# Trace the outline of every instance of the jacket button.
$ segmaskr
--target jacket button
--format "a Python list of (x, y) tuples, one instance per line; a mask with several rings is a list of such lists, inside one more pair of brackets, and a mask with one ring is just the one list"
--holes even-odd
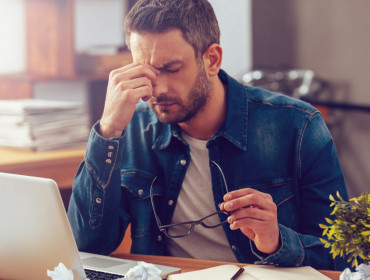
[(106, 159), (106, 163), (111, 164), (112, 163), (111, 159)]
[(186, 166), (187, 161), (183, 159), (180, 161), (180, 164), (184, 166), (185, 164)]
[(163, 237), (160, 235), (157, 236), (157, 241), (160, 242), (163, 240)]
[(169, 200), (168, 203), (169, 206), (171, 206), (175, 203), (174, 202), (173, 200)]
[(236, 251), (237, 249), (238, 248), (234, 245), (231, 246), (232, 251)]
[(109, 150), (114, 150), (114, 146), (110, 145), (108, 147)]
[(96, 198), (95, 200), (97, 204), (101, 204), (102, 201), (101, 198)]
[(144, 192), (143, 189), (140, 189), (139, 188), (138, 193), (140, 196), (143, 195)]

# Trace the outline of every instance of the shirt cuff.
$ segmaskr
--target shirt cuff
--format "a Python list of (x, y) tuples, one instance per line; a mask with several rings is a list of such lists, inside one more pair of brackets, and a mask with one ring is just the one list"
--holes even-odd
[(123, 140), (123, 136), (117, 138), (113, 138), (107, 139), (99, 134), (99, 122), (96, 122), (92, 128), (89, 138), (85, 155), (85, 162), (88, 168), (100, 186), (104, 188), (108, 185), (113, 171), (116, 167), (116, 163), (119, 162), (119, 149)]
[(254, 255), (258, 257), (261, 261), (256, 261), (255, 264), (271, 265), (280, 266), (301, 266), (304, 259), (304, 249), (302, 244), (296, 231), (294, 231), (284, 226), (279, 224), (280, 235), (281, 245), (279, 249), (275, 253), (268, 255), (261, 252), (257, 249), (253, 241), (250, 240), (251, 245), (251, 249)]

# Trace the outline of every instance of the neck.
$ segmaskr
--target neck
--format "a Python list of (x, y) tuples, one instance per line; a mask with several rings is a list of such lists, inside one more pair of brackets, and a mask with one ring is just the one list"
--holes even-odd
[(208, 101), (204, 108), (199, 112), (190, 120), (183, 123), (179, 123), (179, 125), (187, 134), (196, 139), (203, 140), (207, 140), (211, 138), (217, 131), (220, 128), (226, 117), (227, 110), (226, 91), (226, 86), (223, 85), (217, 75), (212, 82), (212, 87)]

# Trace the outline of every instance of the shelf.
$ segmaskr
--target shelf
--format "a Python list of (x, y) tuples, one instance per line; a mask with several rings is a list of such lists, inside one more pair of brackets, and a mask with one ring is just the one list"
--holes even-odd
[(38, 75), (23, 73), (0, 75), (0, 83), (4, 82), (21, 83), (29, 83), (46, 82), (67, 81), (65, 82), (72, 81), (99, 81), (108, 80), (109, 72), (105, 72), (103, 73), (82, 74), (71, 76), (65, 76), (67, 77), (59, 76), (58, 77), (52, 76), (42, 75)]

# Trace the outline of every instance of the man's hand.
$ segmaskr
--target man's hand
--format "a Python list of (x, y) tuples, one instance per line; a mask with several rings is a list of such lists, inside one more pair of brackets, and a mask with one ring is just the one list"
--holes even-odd
[(246, 188), (227, 193), (224, 197), (225, 202), (221, 204), (221, 210), (226, 210), (232, 213), (231, 214), (228, 221), (232, 230), (240, 229), (243, 233), (255, 243), (257, 249), (263, 253), (267, 254), (271, 254), (278, 250), (280, 246), (279, 241), (279, 232), (277, 216), (277, 208), (270, 195), (250, 188)]
[(131, 64), (110, 72), (104, 109), (102, 117), (100, 121), (100, 132), (102, 136), (106, 138), (119, 137), (124, 129), (130, 121), (134, 113), (136, 105), (141, 98), (145, 101), (149, 100), (152, 96), (159, 71), (149, 65), (143, 65), (136, 63)]

